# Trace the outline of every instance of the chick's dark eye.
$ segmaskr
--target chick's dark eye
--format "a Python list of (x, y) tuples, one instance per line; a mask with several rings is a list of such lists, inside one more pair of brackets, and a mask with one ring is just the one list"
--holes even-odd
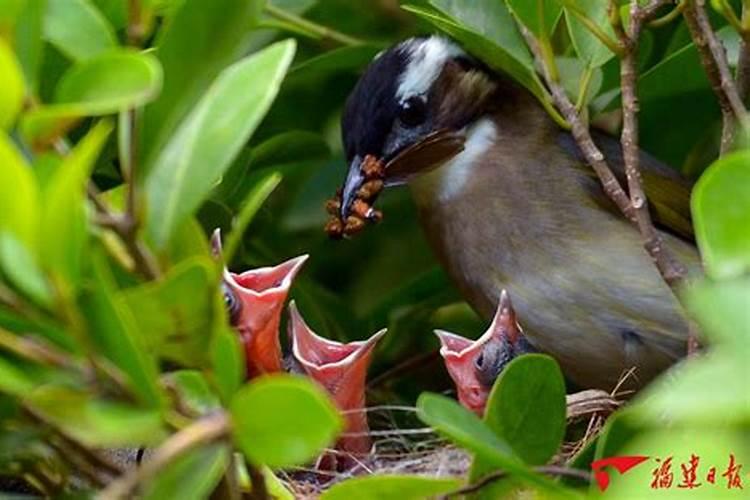
[(400, 104), (398, 118), (403, 125), (410, 128), (423, 124), (426, 118), (426, 103), (424, 99), (420, 97), (410, 97)]
[(240, 308), (240, 303), (233, 290), (223, 282), (221, 286), (225, 305), (228, 315), (229, 313), (230, 323), (233, 325), (235, 325), (239, 318)]

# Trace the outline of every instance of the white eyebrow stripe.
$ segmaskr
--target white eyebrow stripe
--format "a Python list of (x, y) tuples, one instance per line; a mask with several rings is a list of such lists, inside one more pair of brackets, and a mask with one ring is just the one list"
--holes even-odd
[(401, 102), (407, 97), (426, 94), (439, 75), (446, 61), (451, 58), (464, 55), (463, 51), (450, 41), (440, 37), (433, 36), (425, 40), (413, 41), (407, 44), (403, 48), (408, 54), (408, 64), (400, 79), (396, 95), (397, 100)]

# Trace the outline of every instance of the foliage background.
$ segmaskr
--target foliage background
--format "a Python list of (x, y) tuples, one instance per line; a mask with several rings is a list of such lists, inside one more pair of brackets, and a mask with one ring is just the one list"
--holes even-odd
[[(396, 0), (269, 0), (218, 0), (206, 3), (195, 0), (4, 0), (0, 2), (0, 104), (3, 141), (0, 150), (0, 293), (0, 393), (0, 471), (16, 474), (51, 467), (57, 472), (54, 427), (90, 446), (156, 444), (193, 421), (174, 414), (168, 380), (192, 403), (195, 419), (223, 405), (240, 425), (257, 405), (280, 404), (297, 391), (310, 395), (308, 415), (318, 415), (321, 432), (299, 437), (309, 444), (306, 454), (277, 457), (268, 450), (283, 447), (283, 432), (270, 426), (264, 432), (279, 439), (263, 447), (246, 437), (235, 442), (257, 464), (284, 465), (303, 462), (329, 440), (339, 425), (322, 395), (283, 380), (272, 394), (240, 385), (241, 363), (218, 296), (216, 268), (204, 237), (219, 226), (237, 247), (229, 266), (235, 271), (272, 264), (303, 253), (312, 255), (291, 293), (308, 323), (321, 335), (343, 341), (363, 338), (385, 325), (390, 331), (375, 355), (370, 401), (413, 404), (421, 391), (444, 391), (451, 386), (435, 354), (434, 327), (476, 336), (485, 326), (460, 298), (430, 254), (406, 190), (389, 190), (381, 199), (385, 222), (350, 241), (332, 242), (323, 234), (323, 202), (341, 183), (345, 170), (339, 131), (341, 108), (359, 73), (378, 51), (408, 36), (444, 29), (494, 66), (499, 49), (509, 49), (503, 2), (411, 1), (405, 10)], [(702, 252), (710, 256), (710, 279), (694, 287), (685, 298), (717, 351), (663, 379), (632, 410), (610, 420), (606, 432), (580, 459), (623, 453), (701, 452), (723, 462), (729, 449), (747, 457), (750, 410), (747, 367), (750, 248), (748, 152), (722, 159), (694, 207)], [(695, 180), (718, 154), (720, 112), (684, 23), (678, 19), (644, 33), (640, 57), (641, 147)], [(587, 62), (566, 16), (553, 34), (564, 85), (574, 97), (583, 72), (590, 67), (592, 84), (583, 101), (594, 121), (616, 133), (619, 86), (618, 61), (605, 51)], [(500, 433), (498, 448), (487, 449), (484, 435), (463, 436), (460, 429), (484, 427), (443, 400), (420, 399), (422, 419), (481, 457), (487, 467), (514, 467), (506, 458), (528, 445)], [(144, 231), (119, 239), (96, 219), (94, 206), (83, 201), (88, 172), (109, 206), (127, 210), (128, 151), (135, 151), (138, 200), (132, 214)], [(223, 442), (180, 461), (148, 491), (174, 494), (181, 479), (197, 469), (195, 492), (208, 491), (226, 469), (228, 444)], [(227, 96), (193, 115), (215, 77), (253, 52), (267, 56), (227, 83)], [(128, 245), (143, 240), (166, 278), (156, 283), (131, 268)], [(712, 22), (726, 45), (730, 64), (736, 65), (741, 37), (716, 10), (710, 10)], [(88, 64), (129, 43), (158, 49), (123, 53), (99, 66)], [(51, 345), (62, 358), (28, 349), (23, 338)], [(517, 469), (519, 477), (543, 490), (550, 487), (527, 469)], [(176, 203), (185, 212), (179, 221), (164, 216), (167, 203)], [(129, 108), (138, 112), (136, 142), (129, 135)], [(603, 15), (599, 1), (579, 2), (594, 17)], [(172, 175), (174, 165), (187, 165), (181, 189)], [(209, 126), (224, 114), (234, 116), (226, 130)], [(559, 372), (538, 369), (540, 380), (559, 380)], [(189, 115), (194, 125), (180, 138), (176, 132)], [(132, 5), (141, 5), (140, 15), (133, 19)], [(540, 421), (536, 433), (555, 423)], [(602, 49), (588, 39), (589, 50)]]

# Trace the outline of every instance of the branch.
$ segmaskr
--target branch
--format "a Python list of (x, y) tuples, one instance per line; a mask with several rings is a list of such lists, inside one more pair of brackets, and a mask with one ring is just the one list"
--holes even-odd
[(154, 451), (153, 455), (140, 466), (129, 470), (113, 482), (97, 496), (101, 500), (113, 500), (131, 497), (138, 486), (156, 476), (160, 471), (185, 453), (197, 447), (223, 438), (228, 435), (230, 428), (230, 421), (227, 414), (223, 412), (219, 412), (201, 419), (173, 435)]
[(584, 120), (568, 97), (563, 87), (551, 77), (549, 69), (545, 63), (538, 42), (527, 28), (519, 23), (519, 27), (533, 56), (540, 72), (557, 108), (571, 127), (571, 133), (576, 140), (587, 162), (591, 165), (599, 179), (606, 194), (616, 205), (629, 221), (635, 222), (635, 217), (629, 199), (606, 162), (603, 154), (593, 141), (588, 125)]
[(685, 4), (683, 15), (711, 85), (717, 97), (722, 114), (723, 126), (720, 152), (724, 154), (731, 149), (735, 133), (735, 122), (739, 122), (744, 129), (748, 127), (748, 116), (737, 87), (731, 73), (724, 48), (712, 28), (705, 7), (705, 0), (684, 0)]
[[(493, 483), (508, 476), (505, 471), (498, 470), (483, 477), (475, 483), (469, 485), (448, 493), (440, 498), (444, 500), (456, 497), (472, 494)], [(550, 465), (534, 467), (534, 472), (556, 477), (565, 477), (577, 479), (587, 483), (591, 483), (591, 475), (586, 471), (566, 467)]]
[(345, 46), (355, 46), (364, 44), (364, 41), (308, 20), (302, 17), (275, 6), (269, 2), (265, 6), (265, 12), (278, 20), (292, 25), (312, 34), (322, 40), (330, 40)]
[(663, 2), (653, 1), (647, 7), (639, 8), (637, 1), (632, 1), (630, 20), (627, 34), (621, 24), (613, 26), (624, 50), (620, 66), (623, 120), (623, 126), (621, 134), (621, 143), (631, 205), (634, 211), (636, 223), (644, 241), (644, 247), (652, 258), (661, 275), (670, 287), (675, 288), (684, 280), (687, 271), (676, 259), (665, 245), (660, 234), (655, 228), (651, 219), (647, 198), (643, 190), (640, 168), (639, 128), (637, 115), (639, 108), (636, 86), (638, 78), (637, 58), (640, 34), (644, 22), (654, 15)]

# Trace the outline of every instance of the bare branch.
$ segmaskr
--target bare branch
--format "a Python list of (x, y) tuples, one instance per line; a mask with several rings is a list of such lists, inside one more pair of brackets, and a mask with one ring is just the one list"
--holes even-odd
[(222, 411), (201, 419), (173, 435), (154, 451), (153, 455), (140, 466), (130, 470), (114, 481), (97, 496), (101, 500), (112, 500), (130, 498), (138, 486), (151, 479), (165, 467), (185, 453), (197, 447), (220, 439), (226, 436), (230, 429), (230, 421), (228, 415)]
[(556, 106), (571, 127), (571, 133), (576, 140), (587, 162), (591, 165), (599, 179), (606, 194), (629, 220), (635, 223), (635, 217), (629, 199), (606, 162), (603, 154), (595, 144), (591, 135), (588, 124), (578, 112), (561, 85), (551, 77), (551, 73), (544, 62), (538, 42), (525, 26), (520, 25), (520, 30), (523, 35)]
[[(449, 493), (441, 497), (444, 500), (455, 498), (474, 493), (495, 482), (508, 476), (505, 471), (499, 470), (486, 475), (475, 483), (466, 486)], [(538, 466), (533, 469), (536, 472), (547, 475), (557, 477), (567, 477), (577, 479), (587, 483), (591, 482), (591, 475), (587, 471), (566, 467), (549, 465)]]
[(683, 15), (713, 90), (717, 97), (722, 112), (723, 124), (721, 147), (722, 154), (731, 149), (735, 133), (735, 120), (745, 129), (749, 125), (747, 112), (731, 73), (724, 48), (712, 28), (705, 7), (705, 0), (684, 0), (685, 4)]

